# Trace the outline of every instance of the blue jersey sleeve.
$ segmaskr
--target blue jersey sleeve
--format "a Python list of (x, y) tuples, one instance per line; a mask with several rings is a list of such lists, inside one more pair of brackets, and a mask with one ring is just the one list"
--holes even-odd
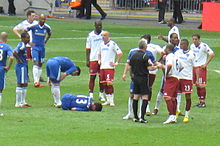
[(88, 111), (89, 109), (88, 108), (84, 108), (76, 107), (76, 111)]
[(150, 51), (146, 51), (146, 53), (149, 57), (152, 63), (153, 62), (154, 64), (155, 60), (155, 59), (153, 55)]
[(77, 67), (73, 66), (66, 71), (67, 74), (71, 74), (76, 71), (76, 68)]
[(8, 45), (7, 52), (8, 57), (9, 56), (13, 56), (12, 48), (9, 46)]

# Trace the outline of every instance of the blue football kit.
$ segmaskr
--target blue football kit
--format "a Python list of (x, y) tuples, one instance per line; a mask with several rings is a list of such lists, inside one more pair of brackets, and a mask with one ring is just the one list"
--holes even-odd
[(62, 101), (62, 109), (65, 110), (71, 110), (71, 108), (76, 108), (77, 111), (89, 111), (89, 108), (92, 102), (92, 99), (87, 95), (76, 95), (70, 94), (66, 93), (68, 94), (64, 94), (61, 101)]

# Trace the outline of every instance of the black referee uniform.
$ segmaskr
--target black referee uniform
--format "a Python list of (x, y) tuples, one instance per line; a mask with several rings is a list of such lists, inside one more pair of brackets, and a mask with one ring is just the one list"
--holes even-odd
[[(145, 55), (145, 51), (141, 50), (140, 50), (133, 55), (130, 60), (131, 72), (131, 77), (134, 83), (134, 94), (143, 95), (148, 95), (149, 93), (149, 87), (148, 80), (149, 72), (147, 68), (147, 67), (151, 65), (148, 63), (149, 57), (146, 53)], [(133, 106), (134, 118), (135, 118), (134, 120), (139, 119), (137, 115), (138, 104), (138, 100), (133, 99)], [(144, 119), (144, 114), (145, 116), (146, 109), (148, 102), (148, 100), (143, 100), (141, 110), (141, 119)]]

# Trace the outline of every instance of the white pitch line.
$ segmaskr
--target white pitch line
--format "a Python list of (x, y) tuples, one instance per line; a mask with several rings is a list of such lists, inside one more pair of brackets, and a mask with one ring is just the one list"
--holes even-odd
[(220, 73), (220, 70), (212, 70), (215, 72)]

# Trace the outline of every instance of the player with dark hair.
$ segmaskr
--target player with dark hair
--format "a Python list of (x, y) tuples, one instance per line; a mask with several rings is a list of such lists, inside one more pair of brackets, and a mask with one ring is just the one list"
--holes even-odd
[(18, 44), (16, 48), (13, 50), (13, 54), (17, 61), (15, 68), (16, 75), (17, 79), (16, 96), (16, 100), (15, 107), (30, 107), (30, 105), (26, 103), (26, 99), (25, 101), (27, 91), (28, 81), (28, 64), (26, 58), (27, 47), (26, 49), (27, 42), (28, 44), (30, 40), (30, 37), (28, 33), (25, 32), (21, 34), (21, 40)]
[[(10, 68), (13, 62), (13, 57), (14, 59), (13, 55), (12, 50), (10, 46), (4, 42), (0, 42), (0, 104), (1, 106), (2, 98), (2, 92), (5, 86), (5, 79), (6, 73)], [(6, 66), (7, 59), (8, 55), (9, 57), (8, 65)], [(3, 32), (5, 33), (1, 33), (0, 37), (2, 40), (2, 34), (6, 34), (7, 36), (7, 33)], [(0, 116), (3, 116), (3, 113), (0, 113)]]
[[(98, 62), (98, 55), (100, 44), (103, 42), (102, 37), (102, 22), (100, 21), (95, 21), (94, 25), (96, 29), (89, 33), (89, 34), (87, 38), (86, 45), (86, 63), (87, 67), (89, 67), (90, 80), (89, 81), (89, 94), (91, 98), (93, 98), (93, 94), (94, 90), (96, 76), (98, 73), (99, 77), (99, 80), (100, 80), (100, 74), (99, 76), (100, 70), (100, 65)], [(99, 98), (101, 101), (105, 101), (105, 99), (103, 93), (104, 88), (100, 82), (100, 81), (99, 82)]]
[[(192, 84), (192, 80), (193, 70), (195, 55), (192, 50), (188, 49), (189, 43), (187, 39), (182, 39), (180, 45), (180, 47), (181, 49), (177, 51), (175, 55), (177, 56), (182, 63), (183, 67), (183, 68), (179, 74), (179, 88), (178, 92), (180, 93), (184, 93), (185, 95), (186, 100), (185, 115), (183, 122), (189, 122), (189, 113), (191, 106), (191, 102)], [(177, 119), (178, 118), (178, 114), (177, 113), (176, 117), (177, 115)], [(178, 110), (177, 111), (178, 113)]]
[(68, 94), (64, 94), (61, 101), (62, 101), (62, 106), (61, 106), (63, 110), (82, 111), (102, 111), (102, 104), (100, 103), (94, 103), (91, 98), (87, 95), (75, 95), (67, 93)]
[[(61, 106), (60, 95), (60, 83), (66, 76), (70, 75), (75, 76), (79, 76), (81, 72), (80, 68), (73, 63), (70, 59), (66, 57), (62, 57), (58, 56), (59, 57), (54, 57), (49, 59), (46, 63), (46, 67), (48, 80), (48, 84), (51, 85), (51, 90), (54, 100), (54, 106), (58, 108)], [(60, 73), (63, 72), (63, 74)]]
[(206, 44), (200, 41), (200, 35), (198, 34), (193, 34), (192, 36), (193, 44), (191, 44), (190, 48), (194, 53), (196, 57), (195, 58), (195, 62), (193, 70), (193, 84), (195, 84), (197, 88), (197, 94), (199, 98), (199, 103), (196, 105), (201, 108), (206, 107), (205, 101), (206, 97), (206, 93), (207, 75), (207, 66), (211, 61), (214, 57), (215, 55), (212, 49)]
[(50, 26), (45, 23), (46, 19), (46, 16), (42, 14), (41, 14), (39, 18), (39, 21), (38, 25), (35, 25), (27, 28), (26, 31), (32, 31), (32, 55), (33, 59), (32, 59), (34, 63), (33, 68), (34, 88), (35, 87), (42, 87), (45, 85), (40, 84), (40, 78), (42, 71), (42, 66), (44, 62), (45, 54), (45, 45), (49, 39), (51, 35), (51, 30)]

